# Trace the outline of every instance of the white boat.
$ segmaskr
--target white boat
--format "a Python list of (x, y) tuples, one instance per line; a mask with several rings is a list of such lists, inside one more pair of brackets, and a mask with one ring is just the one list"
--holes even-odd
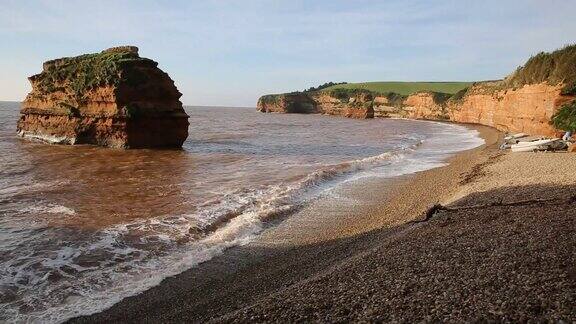
[(509, 149), (512, 145), (516, 144), (520, 141), (531, 141), (539, 139), (542, 139), (542, 137), (536, 138), (532, 137), (532, 138), (528, 135), (524, 133), (519, 133), (517, 134), (511, 134), (504, 137), (504, 141), (500, 147), (500, 149)]
[(552, 145), (554, 143), (560, 140), (558, 139), (541, 139), (543, 140), (539, 140), (528, 142), (520, 142), (517, 144), (511, 145), (511, 151), (514, 152), (527, 152), (540, 151), (549, 149)]
[(528, 134), (523, 133), (519, 133), (517, 134), (511, 134), (504, 137), (504, 139), (508, 141), (508, 140), (512, 140), (522, 138), (529, 136)]
[(534, 142), (540, 140), (546, 140), (550, 139), (545, 137), (546, 136), (541, 136), (535, 135), (533, 136), (529, 136), (521, 138), (516, 140), (516, 143), (530, 142)]

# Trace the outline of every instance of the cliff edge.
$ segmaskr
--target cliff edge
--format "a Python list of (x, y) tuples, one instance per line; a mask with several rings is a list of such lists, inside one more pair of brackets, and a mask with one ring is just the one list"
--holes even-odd
[(181, 95), (169, 75), (159, 69), (156, 62), (138, 55), (138, 48), (131, 46), (123, 46), (108, 49), (98, 53), (57, 59), (45, 62), (41, 73), (28, 77), (33, 88), (22, 104), (17, 129), (20, 136), (58, 144), (90, 144), (118, 148), (180, 148), (188, 135), (188, 116), (185, 112), (179, 99)]
[[(322, 113), (364, 118), (383, 117), (440, 120), (488, 125), (505, 132), (522, 132), (530, 134), (554, 136), (560, 123), (552, 122), (560, 110), (571, 110), (562, 115), (576, 115), (576, 111), (571, 112), (576, 106), (576, 45), (571, 45), (550, 53), (540, 53), (532, 57), (522, 66), (503, 80), (477, 82), (455, 94), (427, 91), (421, 91), (406, 95), (391, 92), (387, 93), (372, 92), (364, 89), (334, 88), (323, 90), (264, 96), (258, 102), (258, 110), (264, 112), (307, 113)], [(356, 111), (364, 113), (350, 114), (349, 103), (355, 103)], [(300, 106), (310, 107), (306, 109), (293, 109)]]

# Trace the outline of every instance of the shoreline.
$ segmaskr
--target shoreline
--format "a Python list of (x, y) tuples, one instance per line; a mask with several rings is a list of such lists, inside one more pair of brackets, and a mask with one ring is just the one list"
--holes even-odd
[[(490, 127), (481, 125), (456, 124), (478, 132), (478, 136), (486, 142), (478, 147), (453, 154), (445, 160), (446, 165), (390, 178), (380, 178), (364, 179), (360, 182), (341, 185), (336, 192), (337, 199), (322, 199), (305, 208), (296, 215), (292, 215), (274, 227), (261, 234), (258, 240), (276, 246), (280, 244), (288, 246), (298, 246), (360, 235), (371, 231), (399, 226), (413, 220), (423, 214), (428, 208), (436, 203), (444, 201), (458, 184), (458, 176), (479, 163), (485, 163), (492, 151), (497, 151), (500, 132)], [(348, 201), (355, 201), (352, 206)]]
[[(327, 202), (314, 203), (263, 232), (254, 242), (227, 250), (224, 254), (176, 276), (165, 279), (162, 283), (138, 295), (126, 298), (105, 311), (88, 316), (73, 318), (70, 322), (165, 320), (181, 320), (204, 321), (226, 314), (275, 292), (284, 287), (335, 265), (342, 260), (378, 246), (376, 237), (383, 239), (394, 235), (420, 216), (432, 205), (446, 199), (456, 191), (461, 174), (471, 171), (475, 165), (486, 163), (493, 151), (497, 149), (497, 143), (500, 133), (492, 128), (480, 125), (462, 125), (478, 131), (485, 144), (470, 150), (459, 152), (448, 158), (446, 166), (389, 179), (377, 179), (365, 182), (363, 188), (343, 188), (346, 194), (360, 200), (362, 204), (349, 206)], [(229, 287), (228, 291), (222, 291), (222, 287)], [(222, 304), (222, 300), (230, 301)]]

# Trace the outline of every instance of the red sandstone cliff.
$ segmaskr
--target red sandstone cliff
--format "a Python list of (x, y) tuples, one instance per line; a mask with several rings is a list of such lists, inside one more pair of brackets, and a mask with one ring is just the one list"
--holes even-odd
[(562, 105), (574, 99), (574, 95), (562, 95), (563, 84), (551, 85), (544, 83), (526, 85), (517, 89), (509, 89), (493, 91), (489, 91), (481, 84), (474, 85), (460, 101), (449, 102), (450, 119), (457, 122), (481, 124), (491, 126), (503, 131), (553, 136), (558, 131), (550, 123), (551, 118)]
[(292, 113), (319, 113), (316, 102), (306, 94), (302, 93), (286, 93), (288, 94), (270, 95), (266, 95), (259, 98), (257, 106), (257, 109), (262, 112)]
[(365, 91), (358, 91), (336, 95), (327, 92), (319, 91), (314, 92), (300, 92), (284, 94), (262, 96), (258, 101), (257, 110), (263, 112), (301, 113), (310, 114), (316, 113), (320, 114), (339, 115), (352, 118), (374, 118), (373, 100), (374, 100), (372, 93)]
[(360, 91), (347, 96), (336, 97), (326, 92), (317, 92), (312, 94), (311, 96), (316, 104), (319, 112), (324, 114), (335, 115), (339, 115), (351, 118), (359, 118), (361, 119), (374, 117), (373, 102), (373, 97), (372, 93)]
[[(391, 93), (370, 93), (365, 90), (337, 88), (311, 92), (297, 93), (289, 105), (280, 100), (276, 100), (273, 105), (261, 100), (258, 105), (259, 111), (292, 112), (304, 112), (297, 109), (290, 109), (291, 106), (298, 106), (300, 100), (314, 108), (304, 111), (308, 113), (321, 113), (354, 117), (369, 118), (373, 116), (438, 120), (447, 120), (465, 123), (476, 123), (494, 127), (505, 132), (523, 132), (528, 134), (553, 136), (559, 131), (550, 124), (553, 115), (563, 107), (568, 108), (575, 107), (576, 89), (576, 45), (571, 45), (550, 53), (539, 53), (528, 60), (525, 65), (519, 68), (504, 80), (478, 83), (454, 95), (430, 92), (419, 92), (407, 96)], [(264, 96), (271, 100), (276, 96)]]
[(166, 147), (181, 147), (188, 134), (188, 116), (185, 112), (179, 99), (181, 95), (168, 75), (159, 69), (156, 62), (138, 56), (138, 49), (134, 47), (120, 47), (107, 50), (100, 53), (54, 60), (44, 63), (42, 72), (29, 78), (33, 89), (21, 105), (21, 115), (17, 128), (20, 136), (61, 144), (93, 144), (110, 147), (123, 148)]
[(267, 95), (260, 98), (258, 102), (257, 109), (262, 112), (303, 113), (315, 113), (358, 118), (389, 117), (398, 118), (448, 119), (445, 102), (439, 103), (435, 93), (422, 92), (406, 97), (397, 95), (389, 96), (372, 93), (368, 91), (346, 91), (338, 92), (317, 91), (274, 95)]
[(430, 92), (418, 92), (406, 97), (396, 95), (396, 99), (381, 95), (375, 97), (374, 103), (375, 117), (403, 118), (416, 119), (448, 120), (448, 114), (446, 102), (447, 95)]
[(359, 118), (384, 117), (436, 120), (448, 120), (456, 122), (481, 124), (494, 127), (500, 130), (508, 132), (522, 132), (530, 134), (553, 136), (557, 131), (550, 123), (551, 118), (562, 105), (575, 99), (575, 95), (562, 95), (563, 84), (551, 85), (545, 83), (526, 85), (516, 89), (494, 90), (493, 83), (478, 83), (470, 88), (462, 98), (448, 100), (448, 95), (429, 92), (419, 92), (395, 101), (383, 95), (370, 96), (365, 94), (359, 96), (341, 99), (335, 97), (327, 92), (305, 93), (299, 93), (289, 96), (290, 101), (281, 95), (279, 100), (268, 103), (260, 101), (258, 105), (258, 110), (268, 112), (309, 113), (319, 113)]

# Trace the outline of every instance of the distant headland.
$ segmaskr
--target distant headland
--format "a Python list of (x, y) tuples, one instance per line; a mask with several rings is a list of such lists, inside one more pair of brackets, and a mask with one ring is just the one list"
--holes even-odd
[(475, 82), (377, 82), (332, 84), (326, 87), (311, 88), (305, 91), (263, 96), (258, 100), (257, 109), (263, 112), (304, 113), (314, 113), (336, 115), (357, 118), (387, 117), (453, 121), (463, 123), (472, 123), (490, 126), (502, 131), (546, 135), (553, 135), (559, 130), (575, 126), (564, 118), (576, 109), (576, 45), (570, 45), (550, 53), (542, 52), (532, 57), (522, 66), (502, 80)]

